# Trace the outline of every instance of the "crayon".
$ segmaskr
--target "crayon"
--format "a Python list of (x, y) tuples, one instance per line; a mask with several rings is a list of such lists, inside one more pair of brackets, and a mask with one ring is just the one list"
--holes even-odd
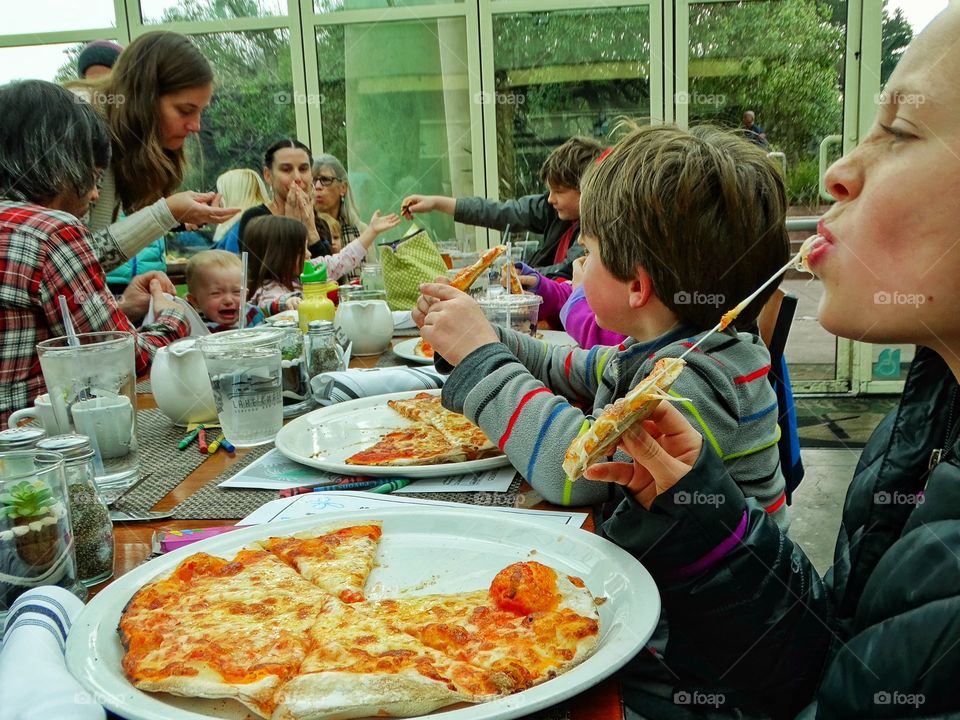
[(208, 454), (213, 455), (219, 448), (222, 444), (224, 439), (223, 433), (220, 433), (209, 445), (207, 450)]
[(377, 486), (383, 484), (383, 480), (374, 480), (372, 479), (342, 484), (315, 486), (311, 492), (320, 492), (334, 490), (356, 490), (372, 488)]
[(188, 433), (178, 444), (178, 449), (182, 450), (189, 446), (197, 436), (200, 431), (204, 428), (204, 424), (199, 424), (196, 428)]
[(201, 426), (198, 433), (198, 437), (199, 451), (203, 454), (207, 454), (208, 448), (205, 431)]
[(236, 447), (225, 438), (221, 435), (222, 440), (221, 441), (221, 446), (230, 454), (236, 453)]
[[(324, 486), (328, 486), (332, 489), (343, 489), (344, 485), (371, 480), (371, 478), (366, 476), (345, 476), (331, 483), (323, 483)], [(291, 497), (300, 494), (312, 493), (319, 486), (316, 484), (283, 489), (278, 491), (280, 498)]]
[(410, 484), (411, 480), (404, 478), (396, 478), (380, 485), (372, 489), (370, 492), (380, 494), (387, 494), (405, 487)]

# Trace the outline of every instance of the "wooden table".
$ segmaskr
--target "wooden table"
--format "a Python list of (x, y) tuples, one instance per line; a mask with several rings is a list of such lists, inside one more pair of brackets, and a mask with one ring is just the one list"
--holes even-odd
[[(154, 522), (116, 523), (114, 527), (115, 547), (114, 576), (103, 583), (89, 589), (91, 597), (116, 579), (143, 563), (151, 554), (151, 538), (155, 530), (166, 530), (199, 528), (231, 524), (223, 520), (168, 520)], [(578, 696), (570, 701), (572, 720), (622, 720), (623, 716), (619, 685), (615, 679), (608, 679)], [(234, 458), (225, 453), (217, 453), (202, 464), (155, 505), (153, 511), (170, 511), (201, 488), (219, 476), (249, 450), (238, 449)], [(370, 368), (376, 365), (379, 356), (352, 359), (351, 368)], [(157, 407), (151, 394), (138, 394), (138, 411)], [(589, 514), (583, 527), (591, 531), (595, 529), (590, 508), (572, 508)], [(539, 496), (525, 483), (520, 495), (535, 500)], [(531, 506), (537, 509), (562, 509), (542, 501)], [(395, 343), (408, 338), (397, 338)]]

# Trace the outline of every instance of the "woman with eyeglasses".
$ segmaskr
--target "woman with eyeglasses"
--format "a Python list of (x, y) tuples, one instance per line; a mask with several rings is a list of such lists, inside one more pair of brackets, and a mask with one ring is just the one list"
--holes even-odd
[(346, 243), (361, 236), (366, 228), (365, 224), (360, 221), (359, 212), (355, 203), (344, 166), (336, 157), (330, 154), (323, 154), (314, 161), (312, 171), (314, 187), (316, 195), (314, 205), (316, 212), (327, 214), (340, 223), (342, 241)]

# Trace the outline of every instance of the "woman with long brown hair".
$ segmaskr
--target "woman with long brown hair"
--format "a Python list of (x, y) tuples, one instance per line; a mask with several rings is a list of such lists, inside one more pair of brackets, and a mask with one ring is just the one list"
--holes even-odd
[[(213, 90), (213, 73), (208, 62), (187, 37), (172, 32), (151, 32), (137, 38), (121, 54), (109, 75), (92, 82), (81, 81), (69, 84), (72, 90), (91, 103), (105, 120), (111, 133), (112, 161), (103, 177), (98, 200), (91, 208), (87, 221), (96, 253), (102, 265), (109, 270), (134, 256), (140, 249), (180, 224), (221, 223), (236, 214), (236, 209), (220, 208), (216, 193), (175, 192), (183, 180), (186, 164), (183, 146), (187, 136), (200, 131), (200, 114), (209, 105)], [(121, 210), (127, 216), (118, 221)]]

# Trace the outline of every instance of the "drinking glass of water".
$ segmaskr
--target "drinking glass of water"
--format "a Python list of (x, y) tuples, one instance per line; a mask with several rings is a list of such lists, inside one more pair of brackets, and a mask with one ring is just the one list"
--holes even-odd
[(229, 442), (238, 447), (253, 447), (273, 441), (283, 422), (281, 349), (284, 337), (283, 330), (269, 330), (252, 328), (212, 334), (199, 341), (212, 387), (218, 415), (224, 436)]

